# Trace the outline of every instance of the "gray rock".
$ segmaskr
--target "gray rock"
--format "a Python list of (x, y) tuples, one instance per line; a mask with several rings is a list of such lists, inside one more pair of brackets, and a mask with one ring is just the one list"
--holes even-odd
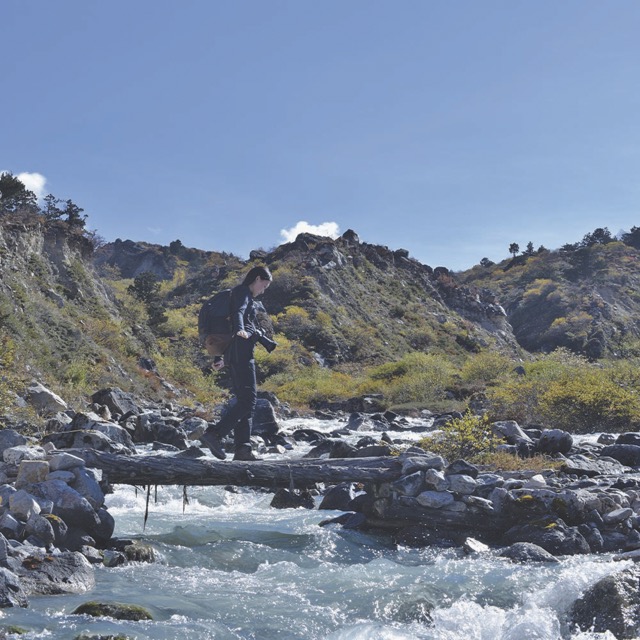
[(132, 452), (135, 450), (133, 441), (127, 430), (123, 427), (113, 422), (104, 421), (101, 417), (94, 413), (77, 413), (70, 424), (64, 431), (74, 431), (78, 430), (97, 431), (105, 435), (112, 441), (127, 448)]
[(90, 503), (75, 490), (59, 480), (50, 480), (33, 485), (30, 489), (34, 496), (44, 498), (52, 501), (54, 505), (53, 514), (62, 518), (68, 526), (81, 528), (91, 533), (100, 525), (99, 518)]
[(49, 466), (51, 471), (68, 470), (73, 469), (76, 467), (84, 467), (85, 463), (83, 459), (77, 456), (64, 452), (59, 452), (49, 458)]
[(74, 552), (62, 552), (56, 555), (40, 553), (35, 553), (22, 562), (11, 562), (11, 570), (18, 576), (25, 591), (28, 595), (48, 595), (85, 593), (95, 587), (95, 577), (93, 568), (81, 553)]
[(470, 538), (466, 538), (462, 546), (463, 550), (467, 555), (474, 554), (485, 554), (489, 552), (490, 548), (485, 544), (473, 538), (468, 537)]
[(456, 475), (460, 474), (469, 476), (474, 479), (479, 475), (479, 469), (475, 466), (462, 459), (458, 459), (453, 462), (446, 467), (445, 471), (445, 475)]
[(0, 608), (21, 607), (28, 607), (29, 604), (27, 596), (17, 575), (5, 567), (0, 567)]
[(525, 441), (532, 442), (531, 438), (523, 431), (516, 421), (512, 420), (507, 420), (505, 421), (498, 421), (491, 424), (492, 431), (497, 435), (505, 439), (506, 442), (511, 445), (516, 445), (520, 441), (524, 440)]
[(419, 471), (414, 473), (404, 476), (392, 484), (392, 488), (397, 492), (401, 494), (415, 497), (420, 493), (423, 488), (424, 482), (424, 473)]
[(120, 388), (114, 387), (104, 389), (94, 393), (91, 397), (92, 402), (102, 405), (106, 405), (112, 414), (119, 414), (122, 416), (131, 412), (135, 414), (141, 412), (136, 404), (134, 399), (130, 394), (123, 392)]
[(627, 444), (615, 444), (603, 448), (600, 453), (601, 456), (606, 456), (614, 459), (626, 466), (634, 467), (636, 466), (640, 466), (640, 446)]
[(37, 515), (33, 514), (27, 521), (25, 531), (29, 535), (35, 536), (42, 542), (45, 547), (47, 547), (53, 543), (55, 539), (55, 534), (52, 526), (48, 519), (41, 515)]
[(89, 448), (101, 451), (117, 454), (130, 454), (135, 452), (135, 446), (128, 447), (114, 442), (107, 436), (99, 431), (87, 430), (77, 430), (56, 433), (47, 435), (44, 439), (47, 442), (51, 442), (59, 449), (66, 449), (70, 448), (77, 449)]
[(355, 496), (354, 486), (353, 483), (341, 483), (331, 488), (325, 493), (321, 502), (318, 508), (320, 510), (335, 510), (348, 511), (350, 502)]
[(89, 469), (85, 467), (73, 467), (74, 480), (71, 484), (72, 488), (76, 490), (80, 495), (86, 499), (95, 510), (100, 509), (104, 504), (105, 496), (98, 482), (101, 478), (101, 473), (94, 469)]
[(453, 492), (465, 495), (469, 495), (473, 494), (476, 488), (477, 484), (474, 478), (463, 474), (451, 474), (447, 476), (449, 484), (449, 490)]
[(605, 524), (609, 525), (613, 525), (618, 524), (626, 520), (632, 516), (634, 512), (631, 508), (621, 508), (610, 512), (603, 515), (603, 520)]
[(463, 502), (471, 507), (475, 507), (484, 511), (488, 513), (494, 513), (495, 509), (492, 501), (478, 496), (471, 495), (467, 495), (462, 497)]
[(539, 520), (535, 523), (527, 523), (514, 526), (504, 534), (504, 543), (511, 544), (518, 542), (530, 542), (539, 546), (554, 555), (572, 555), (590, 553), (589, 545), (577, 527), (569, 527), (560, 519), (547, 518)]
[(640, 593), (638, 586), (640, 575), (638, 568), (633, 567), (611, 575), (604, 577), (586, 591), (574, 604), (570, 612), (570, 622), (584, 632), (613, 634), (618, 640), (629, 640), (637, 638), (640, 633)]
[(424, 483), (430, 487), (437, 491), (446, 491), (449, 487), (449, 483), (443, 472), (432, 468), (426, 470), (424, 474)]
[(426, 471), (430, 469), (443, 470), (446, 464), (445, 460), (440, 456), (413, 456), (405, 458), (401, 455), (402, 465), (402, 475), (407, 475), (417, 471)]
[(5, 512), (0, 517), (0, 533), (10, 539), (18, 539), (23, 529), (23, 525), (13, 516), (9, 512)]
[(612, 458), (606, 459), (601, 458), (594, 460), (580, 454), (576, 454), (566, 459), (561, 468), (561, 471), (567, 474), (585, 475), (590, 477), (594, 477), (600, 475), (622, 475), (628, 468)]
[(12, 494), (9, 501), (9, 508), (12, 516), (19, 520), (26, 521), (33, 515), (39, 514), (41, 510), (40, 506), (33, 496), (24, 490), (22, 489)]
[(27, 402), (40, 414), (45, 415), (51, 415), (61, 411), (65, 411), (68, 407), (67, 403), (57, 395), (39, 383), (34, 381), (27, 390), (26, 397)]
[(522, 563), (531, 562), (538, 562), (559, 563), (558, 559), (541, 547), (535, 544), (527, 542), (519, 542), (511, 545), (499, 553), (498, 556), (508, 558), (514, 562)]
[(573, 445), (573, 437), (568, 432), (558, 429), (544, 429), (537, 444), (537, 448), (541, 453), (550, 454), (559, 453), (566, 454), (570, 451)]
[(24, 460), (44, 460), (46, 456), (44, 450), (40, 447), (35, 447), (24, 445), (8, 448), (3, 451), (3, 460), (8, 464), (17, 466)]
[(30, 484), (46, 480), (49, 473), (49, 463), (45, 460), (22, 460), (19, 465), (18, 474), (15, 484), (15, 489), (20, 489), (25, 487)]
[(0, 432), (0, 454), (6, 449), (27, 444), (27, 439), (16, 431), (12, 429), (2, 429)]
[(51, 473), (47, 476), (46, 480), (59, 480), (63, 481), (68, 484), (71, 484), (75, 479), (74, 474), (70, 471), (65, 471), (59, 470), (61, 471), (56, 471)]
[(436, 509), (440, 509), (451, 505), (454, 501), (454, 496), (450, 493), (443, 491), (424, 491), (417, 496), (416, 499), (419, 504), (425, 507)]
[(630, 444), (640, 446), (640, 433), (634, 432), (629, 432), (622, 434), (618, 435), (615, 441), (615, 444)]

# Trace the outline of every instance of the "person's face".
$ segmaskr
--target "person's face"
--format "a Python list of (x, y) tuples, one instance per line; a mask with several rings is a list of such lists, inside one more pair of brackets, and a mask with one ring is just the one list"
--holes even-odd
[(270, 280), (264, 280), (259, 277), (249, 286), (252, 293), (253, 297), (256, 297), (262, 294), (270, 286), (271, 282)]

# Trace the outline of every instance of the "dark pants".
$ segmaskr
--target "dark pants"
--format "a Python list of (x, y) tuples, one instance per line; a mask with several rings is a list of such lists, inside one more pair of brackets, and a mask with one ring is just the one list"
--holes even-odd
[(225, 360), (230, 369), (233, 391), (236, 397), (236, 402), (224, 415), (216, 426), (216, 432), (221, 438), (234, 431), (235, 452), (252, 450), (250, 440), (253, 416), (257, 398), (257, 388), (255, 362), (253, 354), (254, 344), (253, 340), (235, 337), (225, 355)]

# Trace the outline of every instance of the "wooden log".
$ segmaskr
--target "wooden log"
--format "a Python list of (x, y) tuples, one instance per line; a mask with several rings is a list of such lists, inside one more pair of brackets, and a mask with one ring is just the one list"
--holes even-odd
[(396, 457), (385, 457), (334, 459), (305, 459), (245, 462), (235, 461), (213, 461), (209, 459), (194, 459), (160, 455), (124, 456), (88, 449), (75, 449), (67, 451), (84, 459), (87, 466), (101, 469), (107, 481), (112, 484), (149, 485), (185, 485), (190, 486), (221, 485), (306, 488), (317, 483), (337, 484), (341, 482), (387, 482), (397, 480), (401, 475), (402, 462)]

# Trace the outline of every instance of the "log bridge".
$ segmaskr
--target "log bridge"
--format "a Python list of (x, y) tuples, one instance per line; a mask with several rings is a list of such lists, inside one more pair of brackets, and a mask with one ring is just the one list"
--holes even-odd
[(390, 482), (401, 478), (403, 464), (407, 460), (394, 457), (380, 457), (336, 459), (303, 459), (267, 460), (251, 462), (229, 461), (218, 461), (161, 455), (124, 456), (90, 449), (75, 449), (68, 452), (84, 459), (87, 466), (103, 470), (103, 479), (112, 484), (126, 484), (139, 486), (164, 485), (200, 486), (220, 485), (253, 486), (271, 488), (285, 487), (299, 489), (311, 487), (317, 483), (336, 484), (343, 482)]

